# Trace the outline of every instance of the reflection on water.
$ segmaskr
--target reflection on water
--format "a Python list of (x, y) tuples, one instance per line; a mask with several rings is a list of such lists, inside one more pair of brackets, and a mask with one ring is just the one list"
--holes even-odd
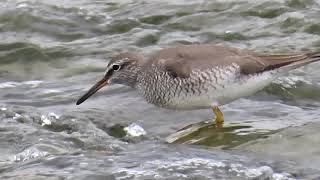
[(278, 132), (274, 130), (259, 130), (252, 131), (252, 126), (248, 125), (244, 125), (244, 123), (240, 124), (226, 124), (221, 127), (216, 127), (216, 126), (213, 120), (209, 120), (193, 124), (187, 126), (170, 135), (165, 140), (170, 143), (187, 144), (201, 145), (213, 147), (218, 147), (222, 149), (229, 149), (250, 141), (268, 137), (268, 135)]

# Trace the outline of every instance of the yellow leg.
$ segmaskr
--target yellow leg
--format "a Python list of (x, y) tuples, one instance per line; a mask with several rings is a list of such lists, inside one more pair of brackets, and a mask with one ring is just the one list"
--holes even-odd
[(217, 107), (213, 107), (212, 110), (213, 108), (213, 112), (214, 112), (216, 117), (215, 122), (217, 127), (222, 127), (224, 122), (224, 118), (223, 114), (219, 108)]

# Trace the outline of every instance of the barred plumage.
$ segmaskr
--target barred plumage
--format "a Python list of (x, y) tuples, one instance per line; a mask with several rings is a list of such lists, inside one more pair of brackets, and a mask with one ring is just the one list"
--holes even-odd
[[(204, 71), (198, 70), (193, 70), (188, 78), (173, 77), (168, 73), (157, 67), (153, 66), (144, 72), (144, 70), (138, 75), (136, 87), (138, 90), (148, 102), (156, 105), (162, 107), (176, 109), (199, 109), (211, 107), (213, 102), (222, 105), (242, 96), (243, 94), (237, 95), (237, 91), (229, 94), (226, 91), (227, 88), (231, 88), (235, 86), (246, 86), (245, 82), (247, 77), (240, 74), (240, 67), (236, 64), (231, 64), (230, 66), (220, 67), (216, 67)], [(223, 100), (224, 97), (231, 97), (228, 101)], [(257, 88), (262, 89), (258, 85)], [(272, 77), (270, 73), (270, 80)]]
[(84, 95), (77, 101), (77, 105), (81, 103), (106, 84), (123, 84), (137, 89), (144, 97), (148, 102), (164, 108), (179, 109), (192, 109), (213, 108), (216, 115), (216, 123), (223, 123), (223, 114), (217, 107), (225, 104), (242, 97), (250, 95), (260, 90), (272, 82), (271, 81), (286, 72), (304, 65), (320, 60), (320, 54), (314, 53), (286, 54), (282, 55), (266, 54), (260, 54), (239, 49), (214, 45), (185, 45), (172, 48), (163, 49), (157, 52), (147, 59), (144, 59), (142, 55), (134, 53), (123, 53), (117, 56), (109, 62), (104, 78), (97, 83)]

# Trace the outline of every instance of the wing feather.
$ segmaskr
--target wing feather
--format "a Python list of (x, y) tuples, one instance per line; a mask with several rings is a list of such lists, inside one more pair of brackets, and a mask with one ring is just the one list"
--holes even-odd
[(217, 45), (210, 45), (184, 45), (172, 48), (163, 49), (152, 55), (147, 63), (155, 64), (170, 74), (174, 78), (178, 77), (181, 78), (188, 78), (192, 72), (192, 70), (205, 70), (214, 68), (218, 66), (230, 66), (235, 62), (240, 68), (241, 74), (245, 75), (259, 73), (282, 67), (298, 61), (304, 61), (316, 56), (314, 55), (299, 53), (301, 54), (260, 54), (245, 50)]

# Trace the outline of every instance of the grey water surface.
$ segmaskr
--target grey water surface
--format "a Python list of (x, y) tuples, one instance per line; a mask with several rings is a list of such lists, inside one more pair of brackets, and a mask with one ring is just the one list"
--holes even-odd
[[(101, 77), (111, 56), (123, 51), (136, 51), (148, 54), (155, 50), (180, 44), (203, 43), (215, 43), (263, 52), (285, 52), (320, 51), (320, 0), (214, 0), (210, 1), (200, 0), (191, 1), (185, 0), (77, 0), (0, 0), (0, 179), (48, 180), (157, 179), (320, 179), (320, 63), (315, 63), (291, 72), (256, 95), (238, 100), (222, 107), (226, 121), (226, 127), (232, 124), (234, 128), (227, 128), (216, 133), (209, 139), (199, 144), (169, 144), (165, 142), (166, 137), (187, 125), (214, 118), (211, 110), (181, 111), (161, 109), (147, 103), (132, 89), (118, 85), (106, 88), (78, 107), (74, 102), (97, 80)], [(119, 130), (137, 127), (142, 136), (134, 137)]]

